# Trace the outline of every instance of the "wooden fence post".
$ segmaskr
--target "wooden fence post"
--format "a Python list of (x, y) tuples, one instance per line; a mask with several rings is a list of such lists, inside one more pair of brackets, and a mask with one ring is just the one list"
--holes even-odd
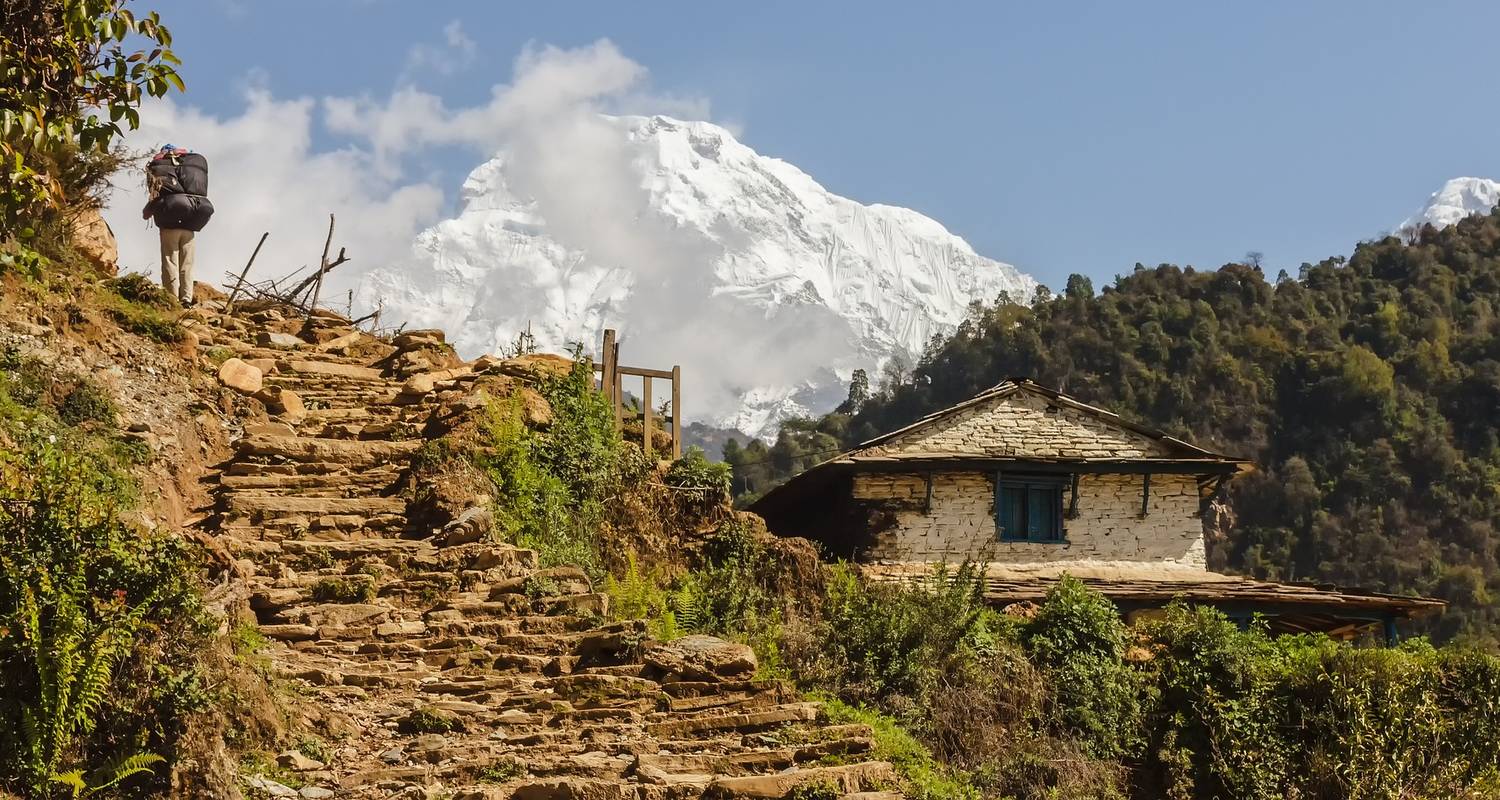
[(652, 388), (653, 378), (649, 376), (642, 376), (642, 394), (643, 450), (648, 459), (653, 455), (653, 449)]
[(613, 329), (605, 329), (603, 336), (603, 343), (600, 358), (601, 370), (600, 389), (613, 407), (615, 401), (613, 393), (614, 380), (612, 356), (615, 351), (615, 338), (616, 334)]
[(623, 388), (623, 377), (619, 367), (619, 343), (615, 342), (612, 358), (612, 371), (614, 382), (613, 387), (615, 426), (617, 432), (623, 429), (623, 399), (624, 395)]
[(681, 367), (675, 364), (672, 369), (672, 386), (671, 415), (673, 459), (679, 459), (682, 455), (681, 418), (682, 414), (680, 402)]

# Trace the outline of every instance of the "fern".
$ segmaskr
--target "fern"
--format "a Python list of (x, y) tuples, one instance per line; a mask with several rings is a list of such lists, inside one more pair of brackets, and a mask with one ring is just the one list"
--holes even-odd
[[(37, 673), (38, 696), (35, 703), (22, 708), (22, 732), (26, 740), (27, 770), (39, 792), (54, 782), (74, 787), (77, 770), (57, 771), (73, 742), (91, 733), (97, 725), (98, 713), (105, 702), (115, 666), (128, 654), (137, 628), (150, 602), (112, 613), (100, 622), (91, 625), (78, 601), (81, 588), (69, 582), (56, 587), (44, 572), (35, 586), (22, 586), (21, 595), (22, 640)], [(52, 599), (50, 613), (45, 620), (38, 595)], [(124, 777), (107, 780), (110, 786)]]
[(70, 789), (72, 798), (79, 798), (87, 791), (87, 787), (82, 770), (74, 770), (52, 775), (50, 779), (52, 783), (60, 784)]
[(91, 786), (86, 790), (90, 794), (112, 788), (126, 779), (135, 775), (145, 773), (152, 774), (151, 765), (165, 762), (165, 758), (159, 755), (150, 753), (137, 753), (106, 763), (91, 773)]
[(709, 625), (712, 615), (706, 594), (701, 584), (693, 573), (685, 576), (680, 585), (668, 595), (668, 606), (683, 629), (692, 632), (700, 631)]
[(119, 758), (105, 764), (92, 771), (86, 780), (84, 770), (79, 769), (53, 774), (50, 778), (51, 783), (60, 784), (72, 790), (71, 797), (75, 799), (91, 795), (111, 788), (128, 778), (141, 773), (151, 773), (150, 765), (166, 761), (162, 756), (148, 753), (138, 753)]

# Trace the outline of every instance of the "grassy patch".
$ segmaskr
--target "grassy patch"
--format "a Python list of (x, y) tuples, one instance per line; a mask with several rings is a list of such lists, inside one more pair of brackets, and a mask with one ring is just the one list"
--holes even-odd
[(315, 601), (327, 603), (358, 603), (371, 601), (376, 596), (376, 587), (373, 581), (359, 577), (332, 577), (321, 579), (311, 587), (311, 596)]
[(414, 734), (446, 733), (451, 731), (463, 729), (463, 724), (456, 714), (433, 708), (419, 708), (410, 712), (398, 722), (398, 730), (403, 733)]
[(824, 711), (830, 722), (836, 724), (865, 724), (872, 730), (874, 743), (873, 754), (875, 758), (891, 762), (897, 770), (910, 784), (910, 796), (927, 800), (945, 800), (951, 798), (975, 800), (981, 795), (967, 781), (951, 773), (936, 761), (927, 747), (906, 731), (892, 718), (874, 711), (858, 708), (833, 698), (813, 696), (823, 702)]
[(504, 783), (524, 776), (528, 773), (525, 765), (518, 760), (510, 759), (493, 761), (484, 767), (477, 776), (478, 781), (484, 783)]
[(87, 422), (94, 422), (110, 426), (115, 424), (116, 407), (108, 393), (91, 380), (84, 378), (79, 380), (63, 398), (58, 407), (58, 415), (65, 424), (75, 425)]
[(95, 293), (96, 302), (112, 320), (126, 330), (164, 344), (174, 344), (185, 339), (185, 330), (177, 323), (175, 301), (142, 275), (133, 274), (101, 283)]

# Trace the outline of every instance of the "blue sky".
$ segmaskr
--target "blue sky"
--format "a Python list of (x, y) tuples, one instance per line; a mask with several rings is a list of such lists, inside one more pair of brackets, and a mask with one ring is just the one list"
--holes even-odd
[[(277, 98), (384, 96), (410, 83), (456, 107), (483, 103), (494, 85), (510, 81), (514, 61), (527, 43), (572, 48), (606, 38), (648, 72), (652, 92), (706, 100), (714, 121), (731, 123), (754, 149), (794, 162), (833, 191), (864, 201), (909, 206), (938, 219), (988, 256), (1011, 262), (1056, 288), (1073, 271), (1104, 281), (1142, 261), (1213, 267), (1258, 249), (1270, 270), (1349, 251), (1355, 241), (1382, 233), (1410, 214), (1447, 178), (1462, 175), (1500, 176), (1500, 106), (1493, 97), (1494, 31), (1500, 28), (1500, 4), (1476, 2), (1204, 2), (904, 3), (885, 2), (603, 3), (397, 2), (393, 0), (143, 0), (172, 27), (190, 90), (182, 102), (212, 114), (244, 113), (246, 85), (266, 86)], [(420, 168), (450, 194), (479, 158), (469, 151), (436, 151)], [(319, 129), (318, 146), (338, 147), (338, 139)], [(444, 29), (457, 20), (461, 37), (448, 44)]]

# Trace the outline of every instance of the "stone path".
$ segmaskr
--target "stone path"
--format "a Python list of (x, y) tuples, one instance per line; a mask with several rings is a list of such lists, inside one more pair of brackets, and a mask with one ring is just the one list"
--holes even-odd
[(867, 760), (872, 741), (867, 727), (827, 725), (815, 703), (802, 702), (780, 683), (754, 680), (749, 649), (700, 636), (670, 646), (650, 642), (641, 621), (606, 622), (608, 599), (576, 568), (539, 569), (535, 552), (484, 540), (440, 547), (429, 531), (412, 531), (398, 487), (440, 398), (463, 389), (466, 368), (423, 371), (422, 349), (442, 335), (425, 331), (396, 338), (401, 347), (352, 333), (345, 323), (328, 317), (298, 339), (291, 322), (264, 311), (230, 318), (205, 312), (199, 349), (237, 356), (221, 374), (277, 411), (267, 423), (247, 424), (234, 456), (217, 477), (218, 513), (207, 523), (232, 555), (253, 572), (251, 599), (275, 674), (345, 737), (328, 737), (324, 764), (297, 752), (283, 753), (275, 780), (254, 777), (252, 793), (301, 797), (561, 800), (567, 798), (765, 798), (786, 796), (890, 798), (896, 781), (889, 763)]

